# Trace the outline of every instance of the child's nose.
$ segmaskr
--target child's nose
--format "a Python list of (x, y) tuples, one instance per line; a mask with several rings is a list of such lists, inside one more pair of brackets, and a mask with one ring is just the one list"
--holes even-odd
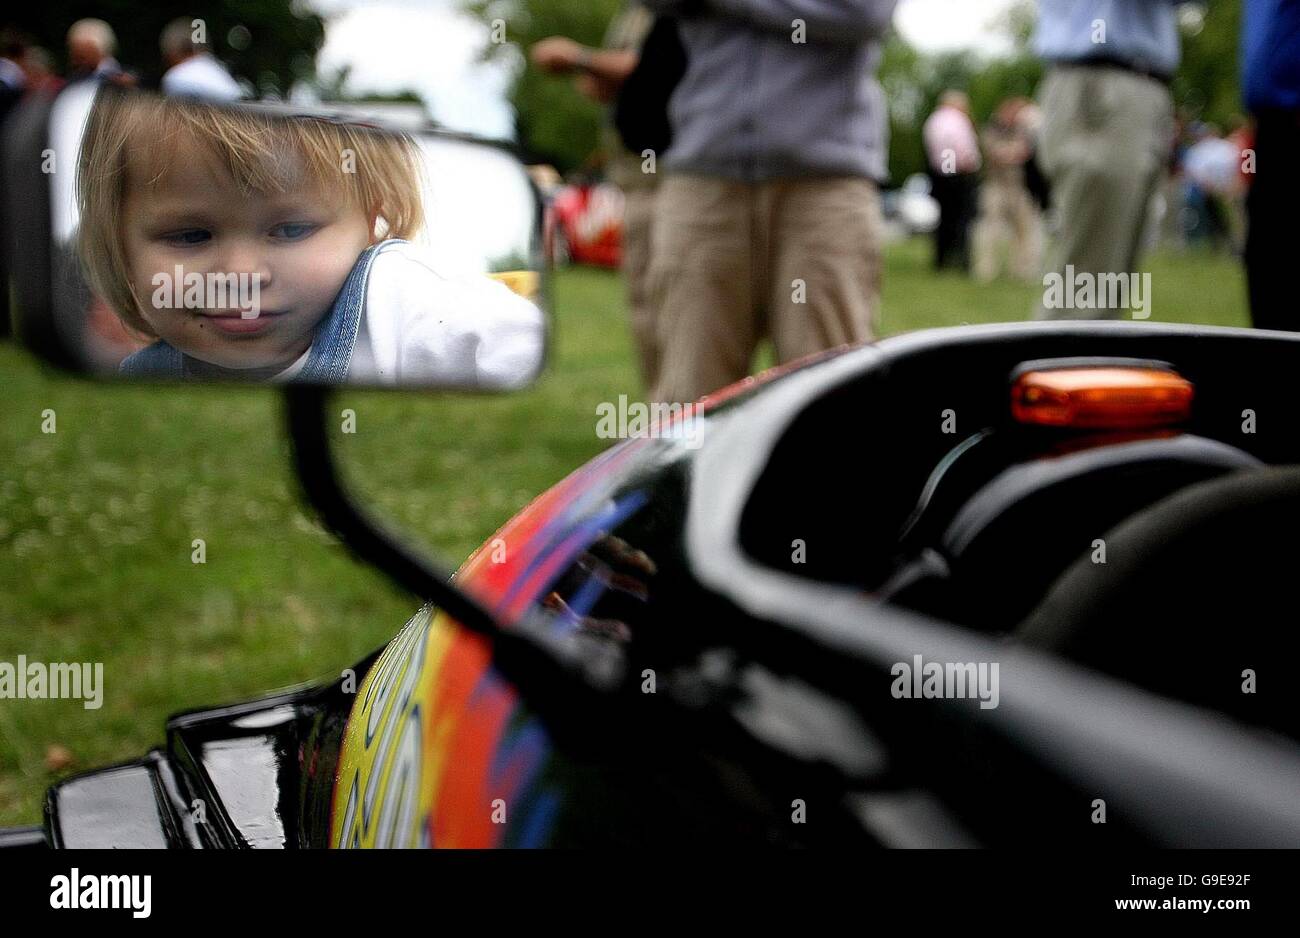
[(255, 278), (262, 289), (268, 286), (271, 280), (271, 271), (263, 252), (252, 244), (230, 244), (222, 259), (223, 273)]

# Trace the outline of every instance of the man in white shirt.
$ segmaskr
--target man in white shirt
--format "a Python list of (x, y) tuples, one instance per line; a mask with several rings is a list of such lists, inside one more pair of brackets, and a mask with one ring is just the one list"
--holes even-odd
[(160, 43), (163, 59), (168, 68), (162, 78), (161, 85), (164, 95), (171, 97), (186, 97), (214, 101), (234, 101), (242, 96), (240, 87), (220, 62), (209, 52), (202, 21), (183, 17), (172, 21), (161, 32)]

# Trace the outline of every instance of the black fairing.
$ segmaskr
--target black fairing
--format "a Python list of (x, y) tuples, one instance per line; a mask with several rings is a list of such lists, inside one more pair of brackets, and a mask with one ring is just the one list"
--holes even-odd
[(360, 682), (373, 659), (373, 655), (353, 669), (358, 674), (323, 687), (292, 691), (245, 703), (179, 714), (167, 721), (167, 748), (153, 750), (141, 760), (76, 776), (53, 787), (46, 798), (46, 825), (49, 842), (55, 847), (290, 848), (326, 847), (335, 768), (344, 725), (354, 697), (343, 688)]

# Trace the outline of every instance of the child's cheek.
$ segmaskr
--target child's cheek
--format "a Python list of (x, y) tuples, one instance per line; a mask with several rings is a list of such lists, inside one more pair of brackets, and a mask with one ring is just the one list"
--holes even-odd
[(166, 249), (145, 248), (137, 250), (132, 267), (133, 274), (132, 279), (142, 318), (161, 337), (184, 315), (183, 302), (183, 283), (180, 295), (174, 288), (176, 262)]
[(173, 311), (171, 276), (163, 268), (147, 268), (136, 281), (136, 294), (142, 308), (142, 314), (147, 321), (152, 322)]
[(292, 265), (292, 273), (287, 279), (302, 305), (309, 307), (321, 317), (328, 313), (361, 253), (364, 248), (357, 248), (347, 240), (336, 236), (327, 244), (322, 244), (314, 249), (297, 252)]

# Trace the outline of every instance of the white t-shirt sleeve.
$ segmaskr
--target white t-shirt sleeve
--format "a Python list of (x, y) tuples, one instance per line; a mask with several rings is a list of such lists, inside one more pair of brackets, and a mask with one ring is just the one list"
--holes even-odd
[(449, 386), (506, 389), (527, 384), (540, 368), (544, 347), (545, 325), (538, 307), (487, 276), (449, 277), (440, 272), (427, 252), (411, 244), (394, 244), (377, 255), (369, 272), (365, 303), (349, 375), (349, 382), (383, 384), (432, 384)]

